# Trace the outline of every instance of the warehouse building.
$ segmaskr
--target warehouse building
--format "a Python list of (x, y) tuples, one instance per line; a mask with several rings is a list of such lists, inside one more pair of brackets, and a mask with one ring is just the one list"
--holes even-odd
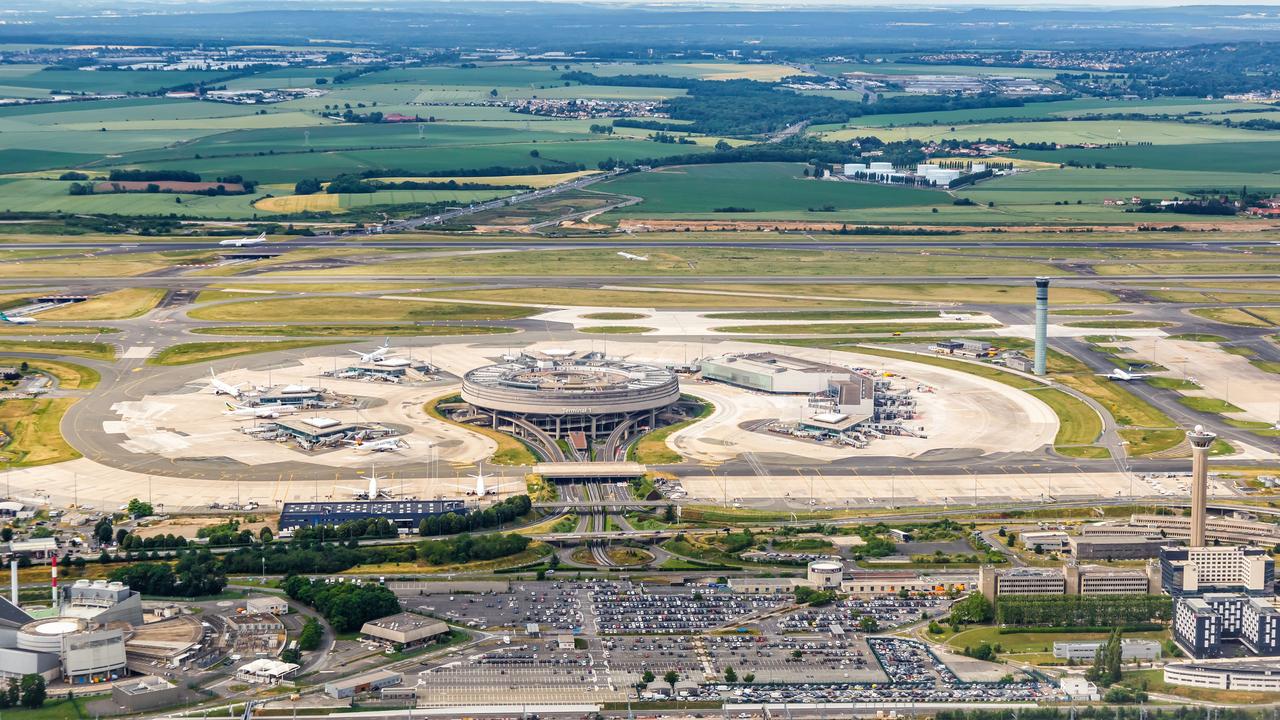
[(251, 598), (246, 601), (246, 612), (252, 614), (264, 613), (274, 615), (280, 615), (287, 614), (289, 610), (288, 602), (284, 597), (270, 596)]
[(336, 699), (349, 698), (362, 693), (371, 692), (399, 684), (403, 681), (403, 674), (386, 670), (377, 670), (370, 672), (344, 679), (327, 682), (324, 687), (324, 692), (329, 696)]
[(1060, 551), (1066, 548), (1068, 544), (1068, 537), (1065, 532), (1057, 531), (1034, 531), (1023, 533), (1020, 537), (1024, 547), (1031, 549), (1038, 547), (1046, 551)]
[(745, 354), (731, 354), (702, 360), (702, 378), (721, 382), (763, 392), (785, 394), (809, 394), (826, 392), (833, 381), (847, 381), (852, 379), (852, 371), (846, 368), (768, 352)]
[(408, 648), (419, 646), (433, 641), (446, 635), (450, 632), (448, 625), (441, 621), (408, 612), (403, 612), (394, 615), (366, 622), (361, 629), (361, 635), (366, 638)]
[(379, 500), (374, 501), (316, 502), (285, 503), (282, 509), (279, 526), (282, 531), (319, 525), (336, 525), (347, 521), (374, 518), (385, 518), (397, 526), (401, 532), (416, 532), (422, 521), (429, 517), (447, 514), (465, 515), (468, 510), (463, 500)]
[[(1053, 647), (1053, 654), (1055, 658), (1067, 660), (1084, 661), (1091, 661), (1096, 657), (1098, 649), (1106, 642), (1102, 640), (1090, 640), (1086, 641), (1055, 641)], [(1161, 646), (1159, 642), (1152, 640), (1133, 639), (1125, 638), (1121, 640), (1121, 657), (1123, 661), (1133, 661), (1142, 660), (1151, 661), (1161, 658)]]

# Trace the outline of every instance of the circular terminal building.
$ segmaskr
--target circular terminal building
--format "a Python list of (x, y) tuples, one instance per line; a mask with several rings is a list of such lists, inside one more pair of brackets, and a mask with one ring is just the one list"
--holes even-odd
[(475, 369), (464, 375), (461, 397), (471, 410), (475, 421), (524, 436), (548, 435), (552, 438), (565, 438), (580, 432), (591, 440), (624, 435), (643, 426), (656, 427), (662, 413), (681, 399), (677, 376), (666, 368), (608, 358), (598, 353), (581, 353), (564, 350), (548, 350), (503, 357), (504, 362)]

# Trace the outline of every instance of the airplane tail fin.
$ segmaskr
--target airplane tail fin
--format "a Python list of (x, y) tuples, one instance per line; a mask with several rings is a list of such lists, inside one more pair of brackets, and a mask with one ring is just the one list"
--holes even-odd
[(0, 311), (0, 320), (7, 321), (11, 321), (11, 319), (7, 314), (2, 311)]

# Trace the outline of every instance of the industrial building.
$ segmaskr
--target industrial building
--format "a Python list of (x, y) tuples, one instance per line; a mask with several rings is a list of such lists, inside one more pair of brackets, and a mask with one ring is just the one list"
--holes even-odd
[(784, 394), (809, 394), (827, 392), (832, 382), (851, 380), (852, 371), (848, 368), (816, 362), (769, 352), (745, 354), (733, 354), (705, 359), (701, 362), (703, 379), (719, 381), (756, 391)]
[(295, 674), (301, 666), (269, 658), (259, 658), (237, 668), (235, 677), (239, 680), (254, 684), (276, 685)]
[(307, 502), (285, 503), (282, 508), (279, 527), (282, 531), (319, 525), (336, 525), (347, 521), (374, 518), (384, 518), (393, 523), (402, 532), (415, 532), (423, 520), (429, 517), (447, 514), (465, 515), (469, 510), (463, 500), (377, 500), (373, 501)]
[(1274, 561), (1269, 552), (1263, 548), (1238, 546), (1210, 546), (1206, 547), (1163, 547), (1160, 554), (1161, 586), (1165, 592), (1173, 596), (1195, 597), (1209, 593), (1242, 593), (1255, 596), (1268, 596), (1274, 594)]
[[(1059, 659), (1081, 661), (1091, 661), (1096, 657), (1098, 649), (1103, 645), (1105, 641), (1099, 640), (1086, 640), (1082, 641), (1055, 641), (1053, 645), (1053, 656)], [(1121, 641), (1121, 657), (1123, 661), (1148, 660), (1155, 660), (1161, 658), (1161, 646), (1158, 641), (1124, 638)]]
[(289, 610), (289, 605), (286, 598), (275, 596), (266, 596), (262, 597), (250, 598), (246, 601), (246, 612), (251, 614), (262, 613), (266, 613), (274, 615), (280, 615), (287, 614)]
[(461, 396), (469, 411), (454, 418), (479, 423), (523, 437), (535, 445), (542, 446), (550, 460), (559, 454), (549, 446), (577, 431), (591, 441), (627, 437), (643, 427), (654, 428), (681, 398), (677, 375), (665, 368), (606, 357), (601, 353), (551, 349), (504, 357), (504, 362), (475, 369), (464, 375)]
[(1068, 550), (1075, 560), (1123, 560), (1155, 558), (1159, 555), (1161, 548), (1168, 544), (1167, 540), (1157, 536), (1103, 535), (1084, 535), (1068, 537)]
[(1066, 548), (1068, 544), (1068, 537), (1066, 533), (1061, 531), (1033, 531), (1021, 533), (1020, 539), (1025, 547), (1030, 549), (1039, 548), (1046, 551), (1060, 551)]
[(1227, 641), (1238, 641), (1252, 654), (1266, 656), (1280, 655), (1280, 612), (1270, 600), (1237, 593), (1211, 593), (1196, 597), (1180, 597), (1175, 599), (1173, 630), (1174, 640), (1185, 653), (1197, 659), (1221, 657), (1223, 653), (1222, 644)]
[(819, 560), (808, 563), (805, 578), (760, 578), (748, 577), (732, 578), (727, 581), (732, 592), (747, 594), (772, 594), (782, 592), (792, 592), (797, 587), (807, 587), (817, 589), (842, 589), (844, 570), (843, 563), (839, 560)]
[(450, 632), (448, 625), (441, 621), (413, 613), (405, 612), (369, 621), (362, 626), (361, 633), (363, 637), (409, 648), (424, 644), (446, 635)]
[(1026, 567), (1003, 569), (986, 566), (979, 569), (978, 587), (984, 596), (993, 601), (999, 596), (1010, 595), (1094, 595), (1153, 594), (1159, 591), (1159, 579), (1154, 563), (1142, 568), (1113, 568), (1101, 566), (1068, 564), (1060, 568), (1042, 568)]
[(115, 704), (126, 709), (131, 713), (146, 711), (174, 705), (179, 703), (182, 697), (181, 688), (162, 678), (154, 676), (145, 676), (138, 678), (133, 678), (115, 683), (112, 687), (112, 699)]

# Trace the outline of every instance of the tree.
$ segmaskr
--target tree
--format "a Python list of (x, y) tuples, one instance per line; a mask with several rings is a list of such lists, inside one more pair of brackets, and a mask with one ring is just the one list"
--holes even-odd
[(114, 536), (114, 532), (110, 517), (105, 517), (96, 522), (93, 533), (100, 544), (109, 544)]
[(129, 515), (136, 518), (149, 516), (154, 514), (153, 506), (149, 503), (141, 501), (137, 498), (132, 498), (127, 505), (127, 511)]
[(680, 679), (679, 673), (674, 670), (669, 670), (664, 674), (663, 678), (666, 683), (674, 687), (675, 683)]
[(725, 668), (724, 675), (725, 681), (729, 683), (736, 683), (738, 679), (737, 672), (730, 666)]
[(322, 628), (318, 620), (313, 617), (308, 617), (298, 637), (298, 646), (300, 650), (306, 651), (310, 651), (318, 649), (322, 640), (323, 632)]
[(4, 542), (10, 542), (13, 537), (13, 531), (12, 527), (7, 526), (0, 530), (0, 539)]
[(30, 709), (40, 708), (44, 703), (46, 698), (46, 687), (44, 678), (37, 674), (26, 674), (21, 679), (19, 687), (21, 705)]
[(749, 684), (754, 682), (756, 677), (754, 673), (748, 673), (743, 676), (743, 681)]
[(655, 675), (650, 669), (646, 669), (642, 675), (641, 681), (647, 685), (655, 680)]
[(858, 621), (860, 630), (864, 632), (876, 632), (879, 628), (878, 621), (874, 616), (868, 615), (862, 615)]
[(283, 651), (280, 657), (283, 662), (295, 664), (300, 664), (301, 660), (301, 654), (299, 650), (291, 648)]
[(950, 620), (951, 624), (958, 625), (987, 622), (993, 618), (993, 609), (991, 604), (981, 593), (974, 593), (953, 604)]
[(265, 526), (260, 529), (259, 538), (262, 543), (268, 543), (273, 540), (273, 536), (269, 527)]

